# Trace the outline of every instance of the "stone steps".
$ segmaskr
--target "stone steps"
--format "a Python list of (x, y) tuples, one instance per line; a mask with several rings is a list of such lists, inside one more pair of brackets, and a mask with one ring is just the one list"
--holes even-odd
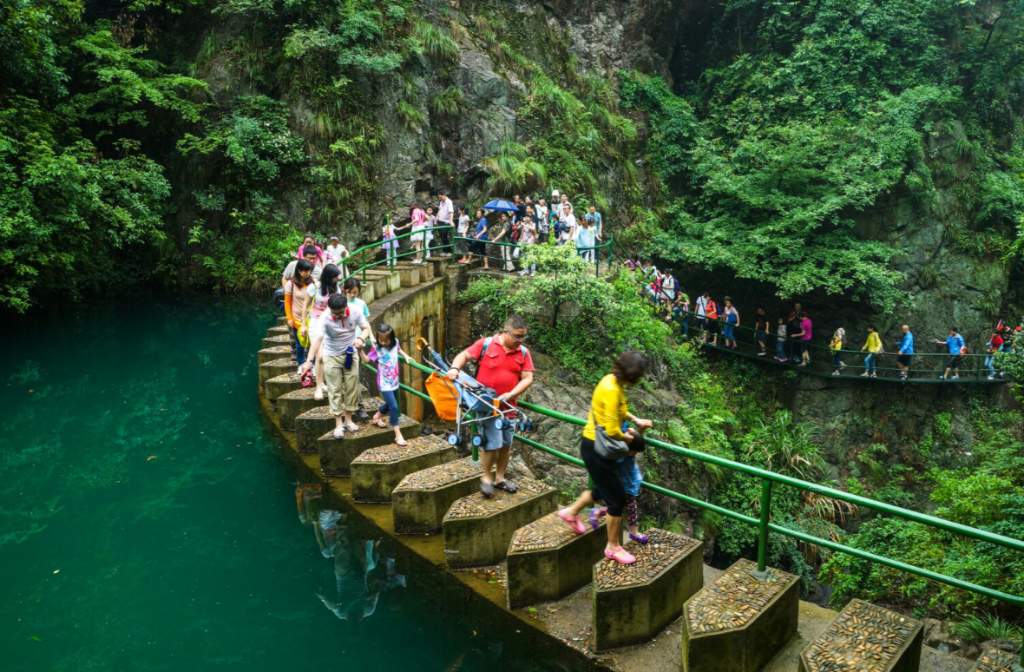
[(588, 524), (585, 534), (577, 535), (554, 512), (515, 530), (508, 549), (506, 566), (507, 586), (507, 605), (511, 610), (540, 602), (559, 599), (590, 583), (593, 564), (601, 557), (607, 538), (603, 525), (594, 531)]
[(281, 396), (290, 392), (301, 389), (301, 378), (293, 365), (289, 362), (290, 370), (287, 372), (269, 379), (264, 383), (264, 394), (269, 401), (274, 402)]
[(282, 336), (280, 335), (290, 336), (290, 331), (287, 325), (276, 325), (268, 328), (267, 332), (267, 336)]
[(510, 541), (516, 530), (555, 509), (558, 500), (555, 489), (542, 482), (529, 478), (514, 479), (519, 487), (518, 493), (510, 494), (496, 489), (494, 498), (486, 499), (480, 494), (472, 494), (455, 501), (443, 518), (444, 550), (448, 566), (452, 568), (480, 566), (496, 564), (505, 558)]
[(990, 648), (983, 651), (972, 670), (972, 672), (1014, 672), (1014, 667), (1017, 661), (1017, 655), (1010, 652), (995, 648)]
[(350, 474), (353, 496), (356, 501), (371, 503), (391, 503), (392, 491), (409, 474), (455, 460), (456, 456), (454, 448), (436, 434), (408, 439), (408, 446), (400, 446), (391, 444), (365, 450), (350, 463)]
[(275, 323), (276, 326), (283, 326), (287, 327), (287, 319), (285, 315), (281, 315), (276, 318)]
[(402, 534), (432, 534), (441, 530), (444, 515), (456, 500), (478, 491), (481, 465), (468, 457), (409, 474), (393, 489), (391, 497), (395, 532)]
[[(343, 439), (334, 439), (333, 434), (334, 421), (328, 410), (326, 414), (331, 427), (316, 439), (314, 449), (319, 454), (321, 472), (330, 475), (349, 475), (351, 463), (366, 450), (391, 444), (395, 438), (392, 428), (380, 428), (370, 423), (361, 423), (358, 431), (354, 433), (347, 433)], [(408, 439), (418, 436), (420, 431), (420, 423), (404, 415), (400, 419), (400, 425), (404, 436)], [(316, 409), (318, 413), (324, 413), (326, 407)]]
[(648, 531), (650, 541), (647, 545), (629, 544), (626, 548), (638, 558), (633, 565), (622, 565), (603, 558), (593, 566), (592, 646), (596, 652), (649, 640), (680, 615), (684, 602), (701, 589), (703, 582), (702, 542), (655, 528)]
[(799, 672), (915, 672), (919, 669), (922, 651), (923, 627), (919, 621), (861, 600), (853, 599), (840, 613), (830, 626), (800, 654)]
[(287, 344), (282, 346), (264, 347), (257, 352), (257, 356), (258, 362), (261, 366), (266, 363), (275, 360), (285, 358), (293, 359), (293, 355), (292, 348)]
[[(326, 434), (333, 432), (335, 425), (334, 417), (330, 412), (325, 393), (325, 399), (317, 402), (317, 406), (305, 411), (295, 418), (294, 425), (299, 451), (310, 453), (317, 452), (318, 440)], [(393, 440), (393, 430), (378, 428), (367, 420), (355, 423), (360, 427), (355, 433), (346, 433), (346, 439), (359, 442), (363, 449), (371, 448), (389, 443)], [(362, 396), (358, 407), (371, 418), (382, 403), (379, 398)], [(400, 428), (407, 437), (419, 435), (419, 424), (403, 414), (400, 418)], [(376, 436), (384, 432), (383, 436)], [(363, 440), (364, 436), (370, 439)]]
[(277, 346), (286, 346), (291, 347), (291, 337), (288, 333), (281, 335), (269, 335), (263, 338), (261, 344), (263, 348), (271, 348)]
[(295, 419), (305, 412), (324, 404), (323, 400), (314, 400), (315, 386), (307, 388), (300, 388), (281, 395), (275, 400), (275, 407), (278, 413), (281, 426), (284, 430), (295, 431)]
[(258, 382), (261, 389), (265, 389), (265, 384), (267, 380), (290, 372), (297, 372), (297, 365), (291, 357), (285, 357), (265, 362), (260, 364), (258, 368)]
[(400, 287), (405, 288), (416, 286), (422, 282), (420, 273), (421, 265), (414, 265), (406, 263), (399, 263), (394, 268), (394, 272), (398, 274), (400, 279)]
[(799, 608), (799, 577), (773, 568), (767, 568), (764, 577), (758, 577), (756, 563), (741, 558), (711, 583), (700, 590), (685, 603), (681, 641), (683, 672), (758, 672), (796, 634)]

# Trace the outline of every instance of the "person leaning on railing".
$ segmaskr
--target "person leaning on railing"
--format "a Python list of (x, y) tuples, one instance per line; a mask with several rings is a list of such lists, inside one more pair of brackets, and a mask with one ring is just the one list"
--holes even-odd
[[(643, 433), (654, 424), (649, 420), (636, 417), (629, 412), (625, 388), (637, 384), (647, 371), (647, 358), (640, 352), (628, 351), (619, 355), (610, 374), (606, 375), (595, 387), (586, 425), (583, 429), (580, 444), (580, 452), (594, 489), (587, 489), (568, 507), (558, 510), (557, 515), (577, 534), (585, 533), (585, 528), (579, 517), (581, 510), (599, 500), (607, 504), (607, 542), (604, 553), (605, 557), (621, 564), (632, 564), (637, 559), (622, 546), (622, 516), (628, 498), (614, 456), (604, 457), (598, 453), (598, 443), (624, 443), (632, 456), (644, 448)], [(632, 422), (636, 427), (622, 431), (625, 421)]]
[(935, 339), (933, 342), (937, 344), (946, 346), (949, 356), (944, 372), (940, 377), (942, 380), (957, 380), (959, 377), (959, 366), (965, 354), (967, 354), (967, 348), (963, 338), (956, 327), (950, 327), (949, 334), (946, 339)]

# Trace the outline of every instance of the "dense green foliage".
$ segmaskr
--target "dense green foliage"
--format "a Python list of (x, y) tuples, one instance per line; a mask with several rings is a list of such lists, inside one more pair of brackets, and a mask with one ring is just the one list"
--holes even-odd
[(649, 241), (648, 250), (670, 260), (731, 269), (740, 277), (767, 282), (784, 298), (819, 290), (831, 294), (853, 294), (887, 307), (896, 303), (899, 275), (890, 268), (896, 233), (862, 226), (861, 214), (902, 196), (941, 213), (939, 189), (950, 190), (960, 203), (948, 226), (952, 241), (979, 254), (1007, 253), (1024, 200), (1024, 143), (1016, 112), (1024, 101), (1024, 4), (1014, 0), (995, 4), (939, 0), (829, 0), (807, 3), (780, 0), (772, 2), (729, 2), (714, 26), (708, 65), (697, 81), (684, 82), (685, 96), (677, 96), (659, 79), (628, 73), (622, 79), (622, 99), (650, 116), (649, 156), (671, 199), (662, 233)]
[(86, 291), (127, 282), (154, 254), (164, 237), (163, 215), (171, 187), (162, 166), (150, 157), (139, 138), (160, 139), (163, 125), (198, 120), (202, 108), (192, 98), (205, 87), (200, 80), (169, 73), (143, 49), (131, 47), (122, 27), (103, 21), (88, 24), (83, 21), (84, 4), (73, 0), (37, 2), (16, 0), (0, 9), (0, 81), (5, 82), (0, 104), (0, 306), (23, 312), (40, 292), (75, 297)]

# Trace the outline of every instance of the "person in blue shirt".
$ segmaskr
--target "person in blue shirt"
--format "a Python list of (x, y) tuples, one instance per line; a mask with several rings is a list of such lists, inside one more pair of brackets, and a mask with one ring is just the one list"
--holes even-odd
[(909, 326), (905, 324), (901, 326), (902, 334), (898, 349), (897, 365), (900, 371), (900, 380), (904, 381), (908, 379), (909, 371), (911, 365), (914, 352), (914, 337)]
[(476, 209), (477, 222), (473, 236), (474, 240), (471, 245), (471, 252), (483, 257), (484, 269), (489, 269), (489, 260), (486, 251), (486, 244), (488, 240), (488, 221), (482, 209)]
[(956, 327), (951, 327), (946, 340), (936, 339), (935, 344), (946, 345), (949, 356), (943, 375), (939, 377), (944, 380), (957, 380), (959, 377), (958, 373), (959, 365), (963, 356), (966, 352), (966, 346), (963, 338)]

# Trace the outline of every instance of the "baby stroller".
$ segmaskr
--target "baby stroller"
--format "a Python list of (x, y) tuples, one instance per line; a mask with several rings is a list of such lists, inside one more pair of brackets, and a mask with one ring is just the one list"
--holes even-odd
[(446, 439), (450, 445), (457, 447), (467, 442), (471, 445), (474, 459), (484, 439), (482, 423), (497, 416), (496, 422), (499, 429), (506, 423), (515, 423), (516, 427), (523, 428), (530, 424), (528, 419), (519, 408), (505, 401), (498, 400), (496, 391), (484, 385), (471, 376), (461, 371), (454, 382), (446, 376), (451, 367), (441, 354), (434, 350), (424, 338), (418, 338), (417, 349), (423, 353), (424, 363), (433, 370), (424, 385), (440, 420), (455, 422), (455, 430), (448, 433)]

